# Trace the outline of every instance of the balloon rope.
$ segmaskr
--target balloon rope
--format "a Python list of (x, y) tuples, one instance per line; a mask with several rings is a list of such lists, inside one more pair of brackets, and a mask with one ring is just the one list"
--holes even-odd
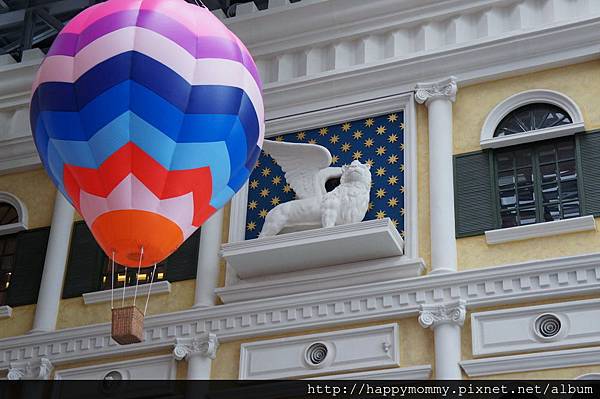
[(144, 249), (142, 245), (140, 253), (140, 258), (138, 264), (138, 268), (135, 275), (136, 277), (136, 284), (135, 289), (133, 303), (134, 308), (135, 306), (138, 289), (139, 281), (139, 277), (142, 260)]
[(126, 286), (127, 280), (127, 273), (128, 269), (125, 265), (124, 267), (124, 284), (123, 288), (122, 303), (122, 308), (124, 307), (125, 295)]
[(206, 7), (202, 1), (203, 0), (195, 0), (196, 4), (201, 7), (206, 8)]
[(150, 295), (152, 289), (154, 277), (156, 273), (157, 264), (155, 262), (151, 278), (150, 286), (148, 291), (147, 298), (143, 314), (145, 316), (147, 309), (149, 301)]
[(111, 276), (111, 310), (114, 309), (114, 265), (115, 267), (114, 260), (114, 250), (112, 253), (112, 257)]

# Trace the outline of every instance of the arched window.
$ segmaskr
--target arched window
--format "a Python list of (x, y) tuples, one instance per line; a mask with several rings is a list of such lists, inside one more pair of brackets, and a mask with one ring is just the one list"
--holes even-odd
[(498, 148), (511, 146), (573, 135), (584, 130), (583, 116), (578, 106), (572, 99), (561, 93), (549, 90), (529, 90), (509, 97), (494, 107), (487, 117), (482, 128), (480, 142), (481, 148)]
[(494, 137), (501, 137), (529, 132), (537, 130), (555, 127), (574, 123), (566, 111), (556, 105), (544, 103), (534, 103), (522, 106), (514, 110), (504, 117), (497, 127), (494, 133)]
[(532, 90), (509, 97), (494, 108), (487, 118), (482, 131), (482, 147), (495, 149), (492, 155), (495, 166), (495, 185), (499, 221), (502, 228), (566, 219), (581, 216), (581, 210), (578, 188), (578, 174), (574, 134), (584, 129), (580, 110), (572, 100), (560, 93), (546, 90)]
[(14, 270), (16, 247), (17, 240), (16, 233), (27, 228), (27, 214), (26, 209), (20, 200), (11, 194), (0, 192), (0, 306), (5, 304), (12, 274)]

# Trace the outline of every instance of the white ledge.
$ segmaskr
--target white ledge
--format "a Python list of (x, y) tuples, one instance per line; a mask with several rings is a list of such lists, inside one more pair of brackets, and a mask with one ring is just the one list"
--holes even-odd
[(486, 241), (490, 245), (521, 240), (578, 232), (596, 230), (595, 218), (591, 215), (568, 219), (554, 221), (514, 227), (485, 231)]
[(474, 360), (466, 360), (459, 363), (468, 376), (472, 377), (477, 376), (485, 376), (530, 371), (574, 367), (596, 365), (600, 364), (600, 347), (585, 348), (535, 353), (519, 355), (496, 357)]
[[(107, 290), (92, 292), (83, 294), (84, 303), (89, 304), (102, 303), (111, 301), (111, 289)], [(166, 294), (171, 292), (171, 284), (167, 281), (152, 282), (152, 287), (151, 296), (162, 294)], [(150, 287), (150, 284), (143, 284), (138, 286), (137, 297), (146, 296)], [(114, 297), (115, 303), (121, 303), (119, 302), (123, 297), (123, 288), (118, 288), (114, 290)], [(135, 286), (126, 287), (125, 298), (133, 298), (135, 293)]]
[(403, 240), (389, 218), (372, 220), (351, 224), (289, 233), (267, 238), (261, 238), (222, 245), (222, 255), (240, 278), (244, 279), (276, 274), (286, 273), (321, 267), (399, 256), (403, 255)]
[(285, 275), (275, 276), (271, 279), (262, 279), (244, 281), (221, 288), (214, 290), (224, 303), (229, 303), (282, 296), (313, 291), (320, 291), (342, 287), (416, 277), (420, 276), (425, 269), (425, 263), (421, 258), (411, 259), (401, 256), (327, 267), (320, 269), (311, 269), (303, 273), (286, 273)]
[(7, 305), (2, 305), (4, 306), (0, 306), (0, 319), (4, 318), (8, 318), (12, 317), (12, 309), (11, 307)]
[(427, 380), (430, 378), (432, 371), (432, 367), (429, 365), (420, 365), (416, 366), (395, 368), (343, 374), (331, 375), (309, 378), (306, 380), (319, 380), (323, 379), (328, 380)]

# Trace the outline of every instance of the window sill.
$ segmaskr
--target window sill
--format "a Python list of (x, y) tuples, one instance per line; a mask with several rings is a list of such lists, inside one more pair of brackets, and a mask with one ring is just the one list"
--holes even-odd
[(0, 226), (0, 235), (6, 235), (16, 233), (25, 230), (27, 230), (27, 226), (23, 223), (19, 222), (15, 223), (13, 223)]
[(486, 242), (490, 245), (541, 237), (585, 231), (589, 231), (596, 230), (595, 218), (591, 215), (568, 219), (566, 219), (523, 226), (492, 230), (485, 232)]
[[(86, 305), (91, 304), (102, 303), (111, 301), (111, 290), (106, 290), (87, 293), (82, 295)], [(151, 296), (161, 294), (167, 294), (171, 292), (171, 284), (167, 281), (154, 282), (152, 287)], [(138, 285), (137, 297), (145, 297), (148, 293), (151, 284)], [(114, 289), (114, 300), (117, 304), (123, 297), (123, 288)], [(135, 293), (135, 286), (131, 286), (125, 288), (125, 298), (133, 298)]]
[(7, 319), (10, 317), (12, 317), (12, 309), (10, 306), (6, 305), (2, 305), (1, 307), (0, 305), (0, 319)]
[(4, 306), (0, 306), (0, 319), (6, 318), (10, 318), (12, 315), (12, 309), (11, 307), (7, 305), (2, 305)]

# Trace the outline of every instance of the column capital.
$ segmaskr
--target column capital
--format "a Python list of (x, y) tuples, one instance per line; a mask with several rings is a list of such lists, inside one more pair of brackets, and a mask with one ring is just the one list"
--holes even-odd
[(173, 351), (173, 355), (176, 360), (182, 360), (194, 355), (198, 355), (210, 358), (211, 359), (215, 359), (219, 343), (217, 336), (211, 333), (206, 333), (197, 337), (191, 338), (177, 338)]
[(453, 76), (435, 82), (419, 83), (416, 86), (415, 100), (420, 104), (424, 103), (428, 106), (430, 102), (436, 99), (445, 99), (454, 102), (456, 98), (457, 88), (456, 78)]
[(9, 380), (48, 380), (53, 370), (53, 366), (49, 359), (43, 357), (32, 361), (22, 362), (10, 363), (7, 378)]
[(435, 327), (440, 324), (447, 323), (457, 324), (457, 325), (462, 326), (466, 316), (466, 301), (461, 299), (456, 301), (437, 304), (422, 304), (418, 321), (423, 328)]

